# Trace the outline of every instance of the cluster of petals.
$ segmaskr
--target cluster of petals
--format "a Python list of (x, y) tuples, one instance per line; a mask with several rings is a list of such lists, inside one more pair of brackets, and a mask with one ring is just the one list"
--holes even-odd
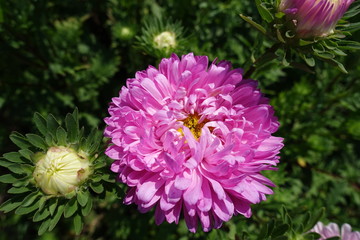
[(357, 231), (353, 232), (351, 226), (348, 224), (343, 224), (340, 232), (339, 226), (335, 223), (329, 223), (328, 225), (324, 225), (322, 222), (318, 222), (310, 232), (315, 232), (321, 235), (321, 238), (317, 239), (319, 240), (325, 240), (329, 238), (336, 237), (340, 237), (341, 240), (360, 240), (360, 232)]
[(336, 25), (339, 20), (345, 13), (351, 4), (355, 0), (282, 0), (279, 7), (279, 10), (285, 13), (293, 21), (296, 26), (296, 30), (297, 36), (302, 38), (319, 37), (324, 37), (328, 35), (333, 33)]
[(283, 146), (282, 138), (271, 135), (280, 127), (272, 107), (257, 88), (257, 81), (242, 78), (242, 69), (233, 69), (230, 63), (225, 61), (209, 63), (208, 56), (195, 56), (191, 53), (180, 58), (174, 54), (169, 58), (162, 59), (158, 69), (150, 65), (146, 70), (137, 72), (134, 78), (127, 80), (127, 85), (121, 89), (119, 97), (113, 98), (109, 108), (110, 117), (105, 118), (106, 125), (105, 136), (110, 137), (110, 143), (106, 151), (107, 155), (114, 160), (111, 169), (118, 174), (119, 180), (128, 185), (129, 189), (124, 200), (125, 204), (136, 203), (140, 212), (146, 212), (155, 207), (155, 220), (158, 225), (165, 220), (170, 223), (178, 223), (182, 214), (190, 231), (195, 232), (200, 221), (204, 231), (221, 227), (222, 223), (229, 220), (233, 215), (240, 214), (246, 217), (251, 217), (251, 204), (256, 204), (266, 199), (266, 195), (274, 192), (267, 186), (275, 186), (272, 182), (261, 174), (261, 170), (273, 170), (279, 159), (278, 153)]

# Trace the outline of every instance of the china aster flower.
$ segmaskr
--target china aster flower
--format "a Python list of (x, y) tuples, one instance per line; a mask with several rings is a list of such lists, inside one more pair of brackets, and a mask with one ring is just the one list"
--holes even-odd
[(279, 10), (285, 13), (289, 19), (293, 20), (296, 30), (297, 36), (302, 38), (317, 37), (324, 37), (329, 35), (333, 33), (336, 25), (339, 20), (344, 14), (354, 0), (282, 0), (279, 6)]
[(282, 139), (271, 135), (278, 129), (279, 124), (267, 99), (258, 90), (256, 81), (242, 78), (242, 69), (232, 69), (231, 64), (225, 61), (209, 64), (207, 56), (195, 56), (191, 53), (180, 58), (173, 54), (169, 59), (162, 59), (158, 69), (150, 66), (144, 71), (137, 72), (134, 78), (127, 80), (127, 85), (121, 89), (120, 96), (112, 99), (109, 110), (110, 116), (105, 119), (106, 124), (105, 135), (110, 138), (111, 143), (105, 153), (114, 160), (111, 169), (118, 174), (118, 179), (129, 186), (124, 204), (136, 203), (140, 212), (146, 212), (155, 207), (155, 218), (157, 225), (164, 221), (178, 223), (182, 213), (190, 231), (195, 232), (199, 221), (204, 231), (220, 227), (224, 221), (228, 221), (233, 215), (240, 214), (251, 217), (251, 204), (256, 204), (266, 199), (266, 195), (274, 192), (267, 186), (275, 186), (272, 182), (261, 174), (261, 170), (273, 170), (279, 159), (278, 153), (283, 146)]
[(341, 237), (341, 240), (360, 240), (360, 232), (354, 231), (356, 232), (352, 232), (352, 229), (350, 225), (345, 223), (346, 224), (343, 224), (340, 232), (338, 224), (332, 223), (331, 223), (325, 226), (322, 222), (318, 222), (310, 232), (315, 232), (321, 235), (321, 238), (317, 239), (319, 240), (324, 240), (333, 237)]

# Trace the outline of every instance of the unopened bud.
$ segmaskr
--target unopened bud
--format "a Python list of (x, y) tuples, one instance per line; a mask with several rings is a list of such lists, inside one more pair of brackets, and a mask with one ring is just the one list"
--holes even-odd
[(36, 167), (33, 175), (37, 184), (46, 194), (53, 195), (64, 195), (73, 192), (89, 175), (90, 171), (88, 158), (86, 154), (82, 152), (77, 153), (74, 149), (60, 146), (58, 147), (50, 147), (46, 153), (42, 155), (37, 154), (36, 159)]

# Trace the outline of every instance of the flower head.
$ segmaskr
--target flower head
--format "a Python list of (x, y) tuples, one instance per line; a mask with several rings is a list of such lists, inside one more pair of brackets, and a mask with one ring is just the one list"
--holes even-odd
[(156, 48), (163, 49), (168, 49), (175, 48), (176, 46), (176, 34), (173, 32), (166, 31), (164, 32), (163, 32), (154, 37), (154, 41)]
[(322, 37), (328, 36), (333, 33), (336, 25), (339, 20), (344, 14), (354, 0), (282, 0), (279, 6), (279, 10), (283, 12), (287, 15), (288, 19), (292, 20), (295, 26), (297, 36), (301, 38)]
[(204, 231), (220, 227), (224, 221), (228, 221), (233, 215), (241, 214), (247, 217), (251, 216), (250, 204), (256, 204), (266, 199), (266, 194), (273, 194), (272, 190), (265, 185), (275, 186), (270, 180), (261, 175), (261, 170), (273, 170), (279, 159), (277, 155), (282, 147), (282, 138), (271, 136), (280, 127), (272, 108), (257, 88), (255, 80), (243, 79), (241, 69), (232, 69), (231, 64), (225, 61), (208, 65), (208, 58), (204, 56), (195, 56), (190, 53), (180, 58), (173, 54), (169, 59), (162, 59), (158, 69), (151, 66), (147, 69), (136, 73), (135, 78), (127, 80), (127, 86), (122, 88), (119, 97), (113, 98), (109, 109), (110, 117), (105, 119), (106, 124), (105, 135), (111, 138), (111, 144), (105, 153), (114, 160), (111, 169), (119, 174), (119, 180), (127, 184), (129, 189), (124, 200), (125, 204), (136, 203), (140, 212), (146, 212), (155, 207), (155, 219), (157, 224), (165, 221), (178, 223), (180, 214), (184, 214), (185, 220), (189, 230), (195, 233), (199, 219)]
[(64, 195), (73, 192), (79, 184), (87, 178), (89, 174), (89, 161), (85, 154), (78, 153), (74, 150), (70, 148), (59, 146), (61, 147), (52, 147), (44, 154), (37, 156), (37, 161), (35, 170), (33, 174), (37, 184), (46, 194), (53, 195)]
[(333, 237), (341, 237), (341, 240), (360, 240), (360, 232), (354, 231), (356, 232), (352, 232), (351, 226), (348, 224), (343, 224), (340, 232), (338, 224), (332, 223), (331, 223), (325, 226), (322, 222), (318, 222), (310, 231), (311, 232), (315, 232), (321, 235), (321, 238), (317, 240), (324, 240)]

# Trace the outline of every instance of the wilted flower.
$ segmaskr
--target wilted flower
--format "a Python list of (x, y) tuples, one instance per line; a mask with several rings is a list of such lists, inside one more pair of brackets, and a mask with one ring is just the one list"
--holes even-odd
[(213, 63), (208, 68), (208, 57), (188, 54), (179, 59), (174, 53), (169, 59), (162, 59), (158, 69), (151, 66), (146, 70), (136, 73), (135, 78), (127, 80), (127, 87), (123, 87), (119, 97), (113, 98), (109, 109), (110, 117), (105, 119), (107, 126), (104, 134), (112, 140), (105, 153), (114, 160), (111, 170), (120, 174), (118, 179), (130, 186), (124, 204), (136, 203), (140, 212), (146, 212), (155, 207), (155, 219), (157, 224), (165, 221), (178, 223), (180, 215), (183, 211), (186, 223), (191, 232), (195, 232), (199, 219), (204, 231), (220, 227), (223, 221), (228, 221), (233, 215), (241, 214), (247, 217), (251, 216), (250, 204), (255, 204), (266, 199), (266, 194), (273, 194), (272, 190), (264, 185), (275, 186), (272, 182), (261, 174), (261, 170), (273, 170), (279, 159), (277, 155), (282, 147), (282, 138), (271, 136), (280, 127), (273, 110), (257, 88), (255, 80), (243, 79), (241, 69), (231, 69), (231, 63), (224, 61)]
[(58, 146), (60, 147), (53, 147), (49, 148), (46, 154), (41, 154), (36, 156), (36, 167), (33, 175), (37, 184), (46, 194), (53, 195), (65, 195), (74, 191), (78, 185), (88, 177), (89, 173), (89, 161), (84, 153), (77, 153), (74, 149)]
[(310, 232), (315, 232), (321, 235), (321, 238), (317, 239), (319, 240), (324, 240), (333, 237), (341, 237), (341, 240), (360, 240), (360, 232), (354, 231), (356, 232), (352, 232), (352, 229), (350, 225), (345, 223), (346, 224), (343, 224), (340, 232), (338, 224), (332, 223), (331, 223), (325, 226), (322, 222), (318, 222)]
[(336, 25), (339, 20), (344, 14), (354, 0), (282, 0), (279, 6), (279, 10), (283, 12), (287, 15), (288, 19), (292, 20), (295, 26), (297, 36), (301, 38), (322, 37), (328, 36), (333, 33)]

